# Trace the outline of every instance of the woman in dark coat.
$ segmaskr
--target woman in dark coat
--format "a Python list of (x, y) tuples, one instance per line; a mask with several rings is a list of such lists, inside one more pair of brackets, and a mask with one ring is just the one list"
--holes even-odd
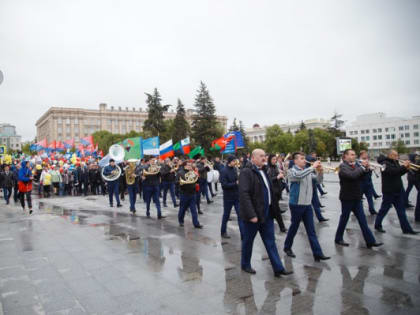
[(282, 190), (284, 185), (282, 180), (283, 176), (280, 172), (277, 166), (277, 158), (274, 154), (270, 154), (268, 159), (267, 168), (267, 173), (271, 182), (273, 189), (273, 198), (272, 202), (275, 216), (275, 218), (280, 228), (281, 232), (288, 232), (284, 224), (281, 213), (279, 202)]

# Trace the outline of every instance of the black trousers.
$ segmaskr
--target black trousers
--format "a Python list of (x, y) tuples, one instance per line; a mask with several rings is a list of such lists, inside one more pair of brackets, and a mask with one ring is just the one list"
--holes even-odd
[(32, 208), (31, 191), (25, 193), (23, 192), (19, 192), (19, 196), (21, 205), (24, 210), (25, 207), (25, 196), (26, 194), (26, 198), (28, 206), (29, 209), (33, 209)]

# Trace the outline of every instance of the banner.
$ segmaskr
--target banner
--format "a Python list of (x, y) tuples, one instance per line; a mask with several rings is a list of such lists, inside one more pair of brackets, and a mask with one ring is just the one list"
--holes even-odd
[(347, 149), (351, 149), (352, 147), (351, 143), (351, 139), (350, 138), (348, 139), (340, 138), (336, 137), (337, 153), (337, 154), (341, 154)]
[(188, 137), (182, 140), (181, 141), (181, 146), (182, 152), (185, 156), (186, 155), (190, 153), (190, 138)]
[(196, 147), (187, 155), (191, 158), (193, 158), (197, 155), (205, 156), (204, 155), (204, 149), (200, 146)]
[(151, 138), (145, 139), (142, 141), (143, 155), (149, 155), (158, 156), (160, 152), (159, 151), (159, 137), (153, 137)]
[(135, 137), (131, 138), (127, 138), (118, 144), (121, 144), (124, 148), (125, 153), (124, 160), (135, 159), (140, 159), (143, 157), (142, 146), (142, 138), (140, 137)]

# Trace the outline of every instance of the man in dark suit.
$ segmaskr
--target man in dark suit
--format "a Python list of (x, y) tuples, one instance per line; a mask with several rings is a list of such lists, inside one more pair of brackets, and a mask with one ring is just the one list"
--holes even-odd
[(383, 164), (384, 168), (382, 171), (382, 188), (383, 198), (381, 206), (375, 222), (375, 229), (382, 233), (386, 233), (382, 226), (382, 222), (392, 205), (395, 207), (403, 234), (417, 234), (419, 233), (413, 230), (408, 221), (404, 205), (406, 196), (401, 177), (407, 172), (410, 166), (410, 161), (405, 161), (402, 166), (399, 163), (399, 158), (398, 154), (395, 150), (391, 150), (386, 158), (382, 157), (378, 158), (379, 163)]
[(261, 149), (256, 149), (252, 152), (251, 159), (251, 164), (249, 168), (242, 168), (239, 179), (239, 213), (240, 217), (243, 222), (243, 233), (241, 263), (242, 270), (255, 275), (256, 271), (251, 266), (251, 260), (253, 244), (257, 232), (259, 232), (268, 254), (276, 278), (282, 275), (288, 275), (292, 273), (291, 271), (286, 271), (280, 259), (275, 240), (274, 233), (273, 210), (271, 207), (272, 195), (272, 188), (268, 176), (263, 168), (266, 158), (265, 152)]

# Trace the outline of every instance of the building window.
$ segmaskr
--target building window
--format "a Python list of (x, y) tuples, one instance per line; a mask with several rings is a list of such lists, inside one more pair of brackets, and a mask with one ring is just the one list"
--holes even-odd
[(57, 122), (59, 123), (57, 124), (61, 124), (62, 123), (62, 119), (60, 118), (58, 118)]
[(410, 137), (410, 134), (409, 133), (405, 133), (405, 137), (408, 138)]
[(373, 133), (377, 133), (377, 129), (373, 129), (372, 131)]
[(378, 135), (378, 140), (382, 140), (382, 135)]
[(406, 125), (404, 126), (405, 130), (409, 130), (409, 125)]
[(353, 135), (353, 131), (350, 131), (349, 134), (352, 135)]
[(61, 133), (62, 131), (62, 127), (58, 127), (57, 129), (58, 133)]
[(404, 134), (400, 134), (400, 138), (404, 138)]
[(366, 140), (369, 141), (370, 139), (370, 137), (368, 136), (366, 136)]
[(410, 145), (410, 140), (406, 140), (405, 143), (406, 145)]
[(413, 125), (413, 129), (419, 129), (419, 125), (418, 124), (414, 124), (416, 125)]
[(380, 142), (379, 141), (378, 146), (382, 147), (382, 142)]
[(395, 134), (391, 134), (391, 139), (395, 139)]
[(385, 128), (385, 132), (388, 132), (389, 130), (389, 128)]
[(361, 139), (361, 141), (365, 141), (365, 136), (362, 136)]
[(365, 130), (361, 130), (361, 134), (364, 134), (365, 132)]
[(391, 144), (391, 142), (386, 142), (386, 146), (390, 146)]
[(365, 133), (368, 134), (369, 132), (369, 130), (365, 130)]
[(78, 118), (76, 118), (75, 117), (74, 122), (75, 125), (79, 123)]
[(355, 132), (354, 130), (354, 134), (357, 135), (358, 133), (357, 129)]
[(376, 147), (377, 145), (376, 141), (375, 143), (374, 141), (373, 146)]
[(414, 144), (419, 144), (419, 140), (417, 138), (415, 141), (414, 139)]
[(375, 134), (373, 137), (373, 140), (377, 140), (377, 136)]
[(67, 118), (66, 120), (66, 124), (70, 124), (70, 118)]
[(401, 131), (405, 129), (404, 128), (403, 126), (399, 126), (399, 130)]
[(382, 128), (378, 128), (378, 133), (381, 133), (382, 132)]
[(415, 132), (413, 133), (414, 137), (419, 137), (419, 132)]

